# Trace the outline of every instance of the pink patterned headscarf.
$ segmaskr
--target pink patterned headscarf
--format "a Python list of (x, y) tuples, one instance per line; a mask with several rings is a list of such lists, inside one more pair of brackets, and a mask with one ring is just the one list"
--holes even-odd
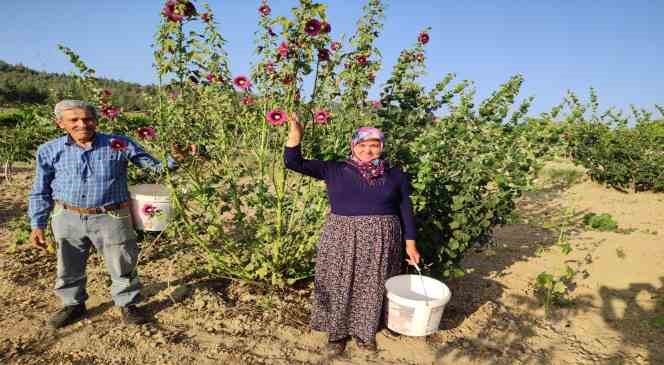
[(356, 168), (364, 180), (370, 185), (374, 185), (377, 179), (383, 175), (385, 170), (385, 162), (383, 159), (379, 158), (366, 162), (358, 161), (353, 158), (353, 148), (359, 143), (369, 140), (380, 140), (381, 153), (384, 146), (384, 135), (379, 129), (371, 127), (361, 127), (354, 132), (351, 138), (351, 154), (347, 161), (347, 163)]

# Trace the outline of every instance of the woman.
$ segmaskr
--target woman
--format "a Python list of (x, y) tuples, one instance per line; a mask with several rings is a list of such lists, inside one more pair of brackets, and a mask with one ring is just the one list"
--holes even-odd
[(399, 168), (389, 166), (381, 157), (384, 140), (383, 134), (377, 129), (364, 127), (357, 130), (352, 136), (350, 157), (345, 161), (303, 160), (300, 144), (304, 128), (294, 115), (289, 118), (290, 129), (284, 156), (286, 168), (325, 181), (332, 212), (327, 217), (316, 253), (315, 282), (311, 323), (312, 329), (328, 332), (328, 351), (335, 356), (342, 353), (350, 336), (354, 336), (359, 347), (372, 351), (376, 350), (375, 336), (380, 327), (383, 312), (384, 284), (386, 279), (400, 273), (403, 267), (404, 240), (408, 264), (418, 263), (420, 258), (415, 241), (415, 227), (410, 198), (410, 186), (408, 178)]

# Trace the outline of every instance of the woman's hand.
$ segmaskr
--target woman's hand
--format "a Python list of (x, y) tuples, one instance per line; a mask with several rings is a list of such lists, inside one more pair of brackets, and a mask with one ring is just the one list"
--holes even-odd
[(415, 240), (406, 240), (406, 253), (408, 257), (407, 261), (409, 265), (414, 265), (419, 263), (420, 259), (420, 255), (416, 247), (416, 245)]
[(288, 118), (289, 128), (290, 126), (288, 138), (286, 144), (287, 147), (294, 147), (298, 146), (301, 142), (304, 131), (304, 126), (300, 122), (296, 112), (292, 112), (294, 113), (289, 114)]

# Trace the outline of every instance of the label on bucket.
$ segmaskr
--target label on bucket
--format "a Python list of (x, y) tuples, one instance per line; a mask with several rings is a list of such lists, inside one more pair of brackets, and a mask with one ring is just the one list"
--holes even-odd
[(405, 334), (409, 333), (411, 328), (411, 324), (414, 318), (415, 308), (406, 306), (400, 305), (392, 301), (390, 301), (388, 305), (388, 319), (387, 323), (389, 328), (397, 332)]
[(431, 309), (429, 319), (427, 323), (427, 332), (434, 332), (439, 329), (438, 328), (440, 324), (440, 320), (445, 307), (443, 306), (439, 306), (441, 307), (436, 307)]

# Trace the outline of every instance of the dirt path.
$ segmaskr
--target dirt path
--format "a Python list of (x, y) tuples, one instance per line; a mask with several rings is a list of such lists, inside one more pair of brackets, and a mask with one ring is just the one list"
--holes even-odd
[[(366, 354), (351, 344), (348, 355), (331, 363), (346, 364), (664, 364), (664, 324), (660, 322), (664, 314), (664, 194), (622, 194), (583, 180), (569, 187), (542, 183), (539, 191), (528, 195), (519, 204), (520, 222), (495, 229), (494, 243), (480, 252), (472, 251), (463, 261), (471, 273), (449, 284), (454, 295), (444, 314), (440, 332), (426, 338), (389, 338), (379, 334), (379, 354)], [(144, 284), (145, 307), (157, 321), (138, 328), (124, 326), (108, 295), (109, 280), (99, 256), (93, 256), (88, 266), (89, 316), (85, 321), (58, 331), (48, 331), (43, 323), (59, 305), (52, 291), (54, 276), (54, 257), (21, 247), (10, 253), (7, 224), (12, 218), (23, 214), (32, 171), (23, 169), (11, 185), (0, 184), (0, 227), (0, 363), (15, 364), (223, 364), (311, 364), (331, 362), (320, 354), (325, 335), (307, 330), (308, 287), (272, 294), (225, 280), (211, 280), (195, 270), (205, 264), (195, 247), (157, 242), (144, 248), (139, 271)], [(544, 270), (555, 273), (567, 263), (577, 271), (570, 297), (572, 305), (553, 308), (548, 320), (532, 289), (537, 275)], [(589, 231), (579, 221), (588, 212), (609, 213), (617, 220), (622, 233)], [(570, 215), (572, 252), (567, 256), (555, 245), (564, 215)]]

